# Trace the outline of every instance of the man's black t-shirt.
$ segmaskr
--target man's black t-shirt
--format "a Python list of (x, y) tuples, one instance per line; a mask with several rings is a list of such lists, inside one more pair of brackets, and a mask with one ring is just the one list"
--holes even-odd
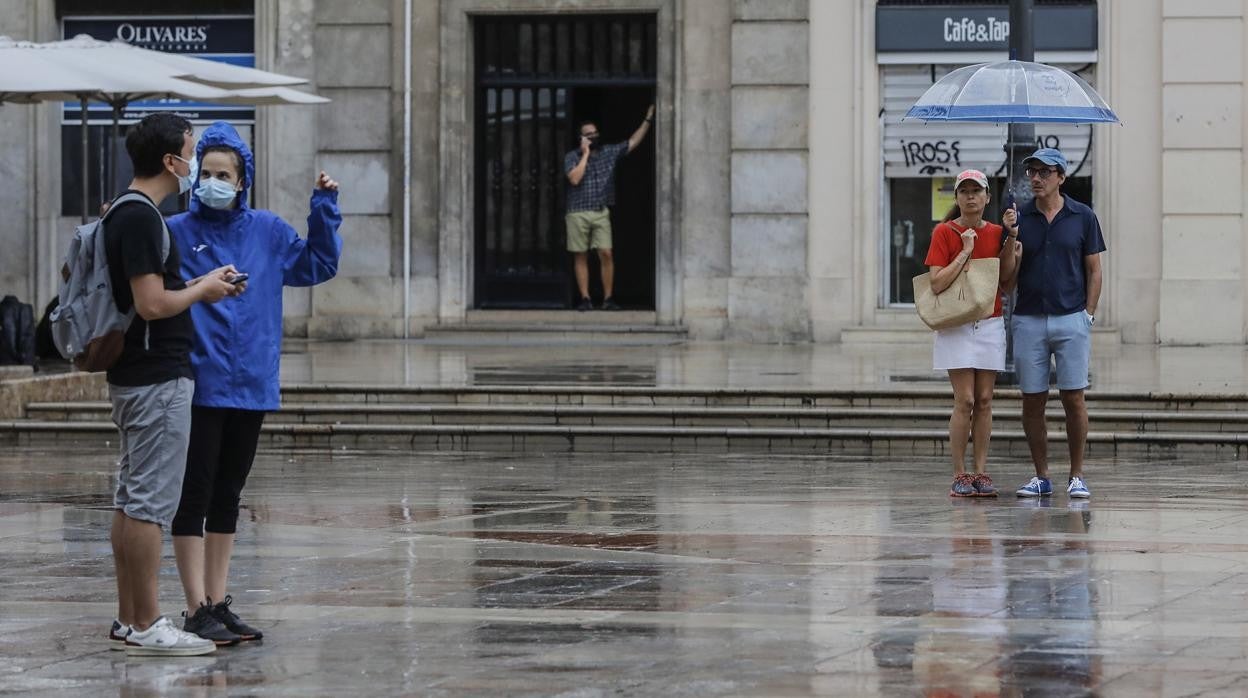
[[(161, 215), (152, 207), (140, 202), (126, 202), (113, 209), (104, 224), (104, 240), (114, 297), (120, 312), (129, 312), (134, 303), (130, 278), (147, 274), (162, 274), (165, 290), (179, 290), (187, 287), (180, 273), (180, 256), (176, 244), (170, 238), (168, 258), (162, 260), (165, 231)], [(126, 334), (124, 349), (116, 365), (107, 372), (107, 382), (121, 386), (139, 386), (156, 384), (179, 378), (193, 378), (190, 357), (193, 340), (193, 321), (188, 308), (176, 316), (148, 323), (136, 313)]]

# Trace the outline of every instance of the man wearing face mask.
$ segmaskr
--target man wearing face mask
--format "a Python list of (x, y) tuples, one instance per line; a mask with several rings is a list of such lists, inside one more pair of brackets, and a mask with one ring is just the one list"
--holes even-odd
[(612, 233), (609, 207), (614, 204), (614, 173), (619, 160), (634, 150), (645, 138), (653, 121), (655, 109), (651, 104), (644, 120), (626, 142), (602, 145), (596, 122), (588, 121), (581, 124), (579, 149), (568, 152), (565, 157), (565, 172), (569, 182), (565, 212), (568, 251), (574, 255), (574, 270), (580, 297), (577, 309), (584, 312), (593, 309), (588, 286), (588, 249), (598, 249), (604, 296), (602, 310), (619, 310), (613, 296), (614, 268), (612, 249)]
[(113, 420), (119, 428), (121, 449), (110, 538), (114, 555), (118, 592), (118, 614), (109, 633), (109, 648), (125, 650), (128, 654), (182, 656), (214, 652), (214, 645), (182, 631), (158, 611), (158, 580), (163, 530), (175, 516), (183, 481), (190, 428), (193, 371), (189, 357), (194, 331), (190, 309), (240, 294), (243, 290), (225, 279), (235, 270), (227, 264), (212, 265), (187, 278), (182, 275), (181, 256), (186, 249), (170, 236), (157, 206), (168, 196), (187, 191), (193, 179), (191, 126), (185, 119), (165, 112), (148, 116), (129, 130), (125, 144), (136, 175), (103, 224), (103, 238), (115, 303), (120, 312), (135, 313), (125, 335), (123, 352), (106, 374)]
[(192, 410), (189, 453), (180, 501), (172, 526), (175, 554), (187, 604), (185, 630), (224, 646), (262, 638), (262, 632), (243, 621), (231, 607), (233, 599), (226, 586), (242, 490), (253, 461), (265, 413), (279, 408), (279, 362), (283, 323), (282, 303), (284, 286), (307, 287), (327, 281), (336, 275), (342, 249), (337, 182), (320, 171), (312, 193), (305, 240), (277, 214), (248, 206), (248, 193), (256, 180), (253, 153), (231, 125), (218, 121), (204, 131), (197, 147), (199, 169), (188, 212), (170, 218), (169, 226), (175, 239), (185, 251), (181, 265), (185, 273), (227, 265), (247, 275), (247, 292), (237, 303), (194, 310), (195, 334), (191, 359), (196, 381)]

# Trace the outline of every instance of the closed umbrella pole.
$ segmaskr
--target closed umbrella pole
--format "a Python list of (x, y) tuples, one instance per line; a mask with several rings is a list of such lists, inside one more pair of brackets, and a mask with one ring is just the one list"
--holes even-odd
[(123, 103), (115, 100), (112, 104), (112, 111), (113, 117), (110, 140), (110, 160), (108, 182), (108, 190), (105, 194), (109, 196), (116, 192), (117, 182), (117, 167), (119, 159), (118, 147), (119, 129), (119, 124)]
[[(1015, 123), (1008, 124), (1008, 135), (1005, 147), (1007, 155), (1007, 206), (1012, 205), (1017, 197), (1026, 197), (1028, 189), (1026, 179), (1023, 173), (1022, 161), (1035, 147), (1035, 126), (1031, 123)], [(1009, 10), (1010, 30), (1010, 59), (1030, 62), (1034, 61), (1034, 38), (1032, 29), (1033, 9), (1033, 0), (1010, 0)]]
[(88, 99), (85, 94), (80, 96), (81, 120), (81, 173), (82, 179), (81, 184), (82, 188), (81, 197), (82, 208), (81, 213), (81, 221), (84, 225), (88, 221), (89, 191), (88, 183), (89, 179), (89, 165), (88, 108)]

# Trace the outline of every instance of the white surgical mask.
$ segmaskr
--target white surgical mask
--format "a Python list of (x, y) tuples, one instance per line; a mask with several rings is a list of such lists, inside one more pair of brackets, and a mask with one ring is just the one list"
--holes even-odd
[(179, 195), (187, 192), (192, 188), (198, 175), (198, 171), (197, 157), (193, 156), (190, 162), (174, 154), (174, 157), (188, 164), (188, 175), (184, 176), (175, 174), (178, 180), (179, 186)]
[(200, 202), (214, 209), (225, 210), (233, 206), (238, 193), (234, 186), (224, 180), (213, 178), (202, 180), (195, 190), (195, 195)]

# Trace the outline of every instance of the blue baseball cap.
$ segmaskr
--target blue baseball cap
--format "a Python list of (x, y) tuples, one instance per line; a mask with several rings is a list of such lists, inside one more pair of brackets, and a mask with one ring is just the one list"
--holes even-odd
[(1059, 149), (1052, 148), (1043, 148), (1036, 151), (1022, 161), (1025, 166), (1029, 161), (1035, 160), (1054, 167), (1059, 168), (1064, 175), (1068, 170), (1068, 164), (1066, 159)]

